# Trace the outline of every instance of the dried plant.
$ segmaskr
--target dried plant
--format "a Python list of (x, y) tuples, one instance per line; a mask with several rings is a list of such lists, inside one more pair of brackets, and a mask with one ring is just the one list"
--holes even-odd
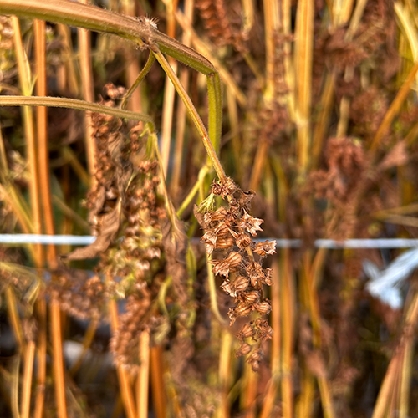
[(216, 46), (231, 45), (238, 51), (242, 53), (246, 53), (245, 35), (241, 28), (242, 25), (240, 21), (241, 12), (240, 7), (240, 2), (234, 1), (225, 2), (224, 0), (198, 0), (196, 3), (196, 7), (200, 10), (200, 14), (208, 34)]
[[(262, 261), (266, 256), (275, 253), (275, 242), (271, 241), (259, 242), (254, 242), (253, 239), (261, 229), (262, 220), (249, 215), (251, 201), (253, 197), (253, 192), (242, 192), (229, 177), (225, 183), (213, 183), (211, 195), (202, 202), (199, 207), (195, 209), (195, 214), (204, 232), (202, 239), (205, 243), (208, 256), (212, 258), (213, 270), (214, 274), (225, 277), (221, 288), (234, 299), (235, 307), (231, 308), (228, 313), (231, 325), (239, 318), (256, 314), (256, 318), (244, 325), (238, 335), (241, 345), (236, 355), (247, 355), (247, 360), (254, 370), (258, 370), (260, 362), (263, 358), (263, 342), (271, 338), (272, 329), (264, 317), (270, 313), (271, 309), (270, 301), (264, 297), (263, 285), (271, 286), (271, 270), (262, 266)], [(228, 204), (215, 210), (211, 209), (216, 196), (220, 196)]]
[[(120, 318), (120, 324), (112, 340), (111, 348), (118, 364), (137, 364), (137, 347), (139, 334), (146, 329), (151, 329), (157, 341), (161, 341), (169, 330), (169, 325), (161, 314), (158, 299), (158, 291), (166, 278), (160, 274), (165, 268), (164, 255), (167, 225), (166, 202), (158, 191), (161, 180), (159, 172), (159, 165), (155, 152), (155, 136), (148, 128), (137, 125), (131, 126), (112, 116), (94, 114), (92, 118), (93, 124), (93, 135), (97, 152), (95, 174), (95, 181), (91, 190), (88, 194), (86, 203), (90, 213), (90, 220), (96, 239), (90, 246), (77, 249), (63, 258), (69, 260), (76, 260), (100, 256), (100, 263), (96, 269), (98, 273), (106, 272), (106, 276), (112, 279), (105, 283), (97, 276), (85, 282), (82, 288), (65, 289), (65, 284), (61, 291), (67, 290), (59, 299), (62, 307), (73, 314), (78, 312), (80, 304), (86, 308), (92, 304), (97, 310), (108, 297), (127, 298), (126, 311)], [(124, 90), (108, 84), (105, 89), (106, 102), (103, 98), (101, 102), (107, 106), (114, 106), (116, 101), (122, 98)], [(93, 285), (99, 286), (101, 290), (90, 291)], [(70, 297), (72, 289), (75, 294)]]
[[(156, 418), (174, 415), (189, 417), (347, 417), (399, 415), (417, 416), (416, 387), (413, 376), (415, 350), (412, 335), (418, 317), (415, 276), (406, 283), (403, 308), (393, 309), (383, 300), (371, 296), (363, 268), (365, 258), (383, 270), (399, 249), (317, 249), (315, 239), (417, 237), (417, 104), (413, 87), (417, 72), (416, 59), (417, 5), (408, 0), (254, 2), (217, 0), (137, 2), (108, 2), (124, 15), (90, 5), (59, 0), (0, 0), (0, 12), (20, 17), (0, 17), (0, 171), (0, 232), (87, 234), (84, 209), (79, 204), (91, 179), (91, 187), (85, 202), (95, 243), (61, 258), (80, 268), (61, 266), (38, 273), (25, 263), (40, 269), (54, 260), (52, 247), (0, 248), (1, 332), (7, 315), (16, 336), (21, 369), (11, 375), (15, 363), (2, 355), (1, 381), (22, 376), (22, 385), (11, 385), (14, 391), (0, 400), (0, 416), (38, 416), (58, 414), (64, 418), (63, 404), (68, 403), (68, 416), (74, 413), (73, 403), (80, 402), (79, 416), (87, 416), (84, 399), (94, 406), (81, 378), (72, 370), (64, 373), (61, 338), (74, 339), (74, 331), (53, 320), (68, 315), (92, 321), (83, 345), (95, 346), (94, 325), (110, 317), (113, 332), (109, 349), (116, 361), (120, 386), (112, 388), (116, 412), (121, 398), (127, 418), (144, 418), (150, 413), (146, 400), (150, 382)], [(255, 239), (263, 226), (263, 235), (300, 240), (301, 249), (281, 249), (269, 270), (263, 264), (275, 245)], [(71, 114), (81, 106), (92, 113), (93, 137), (79, 142), (83, 125)], [(99, 105), (73, 99), (93, 90), (96, 98), (106, 80), (110, 81)], [(66, 106), (55, 112), (50, 109), (46, 127), (34, 106)], [(237, 348), (220, 315), (229, 309), (229, 320), (240, 344)], [(66, 28), (64, 24), (101, 32), (86, 43), (85, 32)], [(194, 240), (201, 235), (191, 208), (197, 199), (196, 217), (202, 226), (204, 246)], [(153, 119), (136, 113), (139, 109), (152, 115), (163, 134), (157, 138)], [(107, 408), (99, 398), (100, 407), (89, 415), (102, 416)], [(247, 357), (248, 364), (230, 359), (234, 352)], [(42, 211), (50, 195), (54, 210)], [(41, 19), (48, 19), (47, 30), (39, 32)], [(32, 393), (35, 381), (47, 390)], [(46, 304), (58, 307), (46, 316)], [(159, 19), (136, 17), (144, 12)], [(201, 90), (203, 78), (208, 88), (205, 96)], [(173, 101), (170, 80), (178, 94)], [(53, 350), (47, 343), (52, 328)], [(92, 273), (92, 261), (83, 258), (99, 259)], [(213, 167), (218, 177), (211, 187)], [(49, 358), (54, 367), (42, 368)], [(38, 368), (32, 371), (36, 352)], [(118, 84), (131, 86), (126, 93)], [(38, 54), (45, 43), (45, 57)]]

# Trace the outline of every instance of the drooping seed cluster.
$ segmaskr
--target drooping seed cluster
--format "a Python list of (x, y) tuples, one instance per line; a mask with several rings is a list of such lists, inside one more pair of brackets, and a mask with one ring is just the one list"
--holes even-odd
[(14, 68), (16, 64), (14, 56), (13, 39), (13, 30), (12, 25), (11, 18), (6, 16), (0, 16), (0, 69), (2, 85), (2, 90), (7, 90), (7, 84), (11, 83), (12, 79), (15, 74)]
[[(119, 326), (112, 339), (111, 348), (118, 364), (137, 364), (139, 334), (145, 330), (150, 330), (156, 338), (161, 339), (168, 328), (157, 303), (159, 289), (166, 276), (160, 274), (165, 268), (163, 240), (167, 222), (165, 201), (158, 190), (161, 178), (155, 149), (156, 143), (155, 134), (148, 125), (137, 124), (133, 125), (109, 115), (95, 114), (92, 116), (93, 128), (93, 136), (96, 148), (95, 182), (87, 197), (90, 219), (96, 239), (90, 246), (76, 250), (67, 256), (69, 260), (100, 257), (100, 262), (96, 270), (105, 274), (107, 297), (127, 298), (126, 310), (119, 318)], [(125, 92), (113, 85), (107, 85), (105, 93), (110, 99), (102, 100), (102, 104), (113, 107)], [(71, 303), (67, 310), (80, 315), (76, 308), (80, 303), (87, 308), (89, 303), (89, 297), (79, 301), (79, 294), (68, 297), (71, 292), (66, 292), (66, 299), (60, 298), (62, 304)]]
[(90, 277), (86, 271), (77, 269), (71, 269), (61, 265), (59, 268), (51, 271), (51, 278), (44, 290), (44, 295), (50, 298), (57, 300), (60, 304), (60, 308), (75, 317), (83, 320), (94, 319), (98, 320), (104, 316), (105, 310), (105, 302), (110, 295), (110, 291), (105, 285), (102, 279), (97, 275)]
[[(262, 262), (265, 257), (275, 252), (275, 241), (255, 242), (253, 239), (261, 229), (262, 220), (249, 215), (251, 201), (253, 196), (253, 192), (242, 192), (229, 177), (225, 183), (214, 183), (212, 187), (212, 193), (200, 206), (195, 212), (197, 218), (204, 231), (202, 239), (206, 245), (206, 252), (212, 257), (213, 273), (225, 277), (221, 288), (234, 299), (235, 306), (228, 311), (231, 326), (239, 318), (253, 315), (254, 319), (245, 324), (237, 336), (242, 343), (236, 355), (248, 355), (247, 361), (252, 365), (253, 370), (258, 370), (259, 364), (263, 357), (262, 343), (271, 338), (272, 330), (265, 318), (271, 311), (270, 301), (264, 297), (263, 285), (272, 285), (271, 269), (262, 267)], [(228, 204), (212, 211), (209, 206), (216, 196), (221, 196)]]
[(240, 7), (240, 2), (232, 1), (226, 2), (223, 0), (198, 0), (195, 5), (199, 10), (205, 27), (212, 41), (218, 46), (231, 45), (238, 51), (243, 53), (246, 52), (246, 44), (245, 46), (246, 36), (240, 26), (242, 26), (241, 18), (242, 14)]

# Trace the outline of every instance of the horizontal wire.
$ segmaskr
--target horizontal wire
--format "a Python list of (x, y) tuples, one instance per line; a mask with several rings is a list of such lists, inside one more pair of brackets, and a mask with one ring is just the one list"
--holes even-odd
[[(379, 238), (375, 239), (350, 239), (342, 241), (338, 241), (329, 239), (318, 239), (314, 241), (314, 246), (318, 248), (329, 248), (333, 249), (344, 248), (409, 248), (418, 246), (418, 239), (388, 238)], [(95, 241), (95, 237), (91, 236), (57, 235), (25, 234), (0, 234), (0, 243), (5, 244), (41, 244), (45, 245), (49, 244), (62, 245), (88, 245)], [(269, 241), (275, 241), (278, 248), (296, 248), (302, 246), (302, 240), (294, 239), (282, 239), (274, 237), (268, 238), (258, 238), (254, 240), (258, 242)], [(198, 238), (193, 240), (200, 240)]]

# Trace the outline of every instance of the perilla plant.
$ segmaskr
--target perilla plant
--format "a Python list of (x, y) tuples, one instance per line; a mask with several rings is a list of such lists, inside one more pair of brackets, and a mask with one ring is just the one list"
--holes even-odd
[[(241, 347), (237, 350), (236, 355), (248, 355), (247, 360), (251, 365), (254, 371), (258, 370), (259, 364), (263, 357), (262, 343), (271, 338), (272, 330), (265, 318), (271, 311), (270, 300), (264, 297), (264, 285), (270, 286), (272, 282), (271, 269), (262, 267), (262, 260), (268, 255), (275, 253), (275, 241), (254, 242), (263, 220), (250, 215), (250, 205), (254, 192), (244, 192), (228, 177), (225, 182), (213, 182), (211, 193), (194, 212), (204, 232), (202, 239), (206, 246), (206, 253), (212, 259), (213, 273), (224, 277), (222, 289), (234, 299), (235, 306), (228, 311), (231, 326), (238, 318), (252, 316), (251, 320), (243, 326), (237, 336), (241, 343)], [(217, 195), (225, 201), (226, 205), (213, 210), (212, 206)]]

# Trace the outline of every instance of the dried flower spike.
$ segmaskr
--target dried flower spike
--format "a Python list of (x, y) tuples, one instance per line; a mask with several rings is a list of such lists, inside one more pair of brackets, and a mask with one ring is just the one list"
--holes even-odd
[[(228, 311), (231, 326), (239, 318), (255, 315), (255, 319), (244, 325), (237, 337), (241, 341), (241, 345), (236, 354), (240, 356), (251, 354), (248, 360), (254, 370), (258, 370), (260, 361), (263, 357), (261, 343), (271, 337), (271, 328), (263, 317), (271, 312), (271, 303), (263, 294), (263, 285), (271, 285), (271, 270), (263, 268), (261, 263), (263, 258), (275, 252), (275, 242), (254, 243), (253, 239), (261, 229), (263, 220), (250, 215), (250, 203), (255, 193), (249, 192), (244, 192), (228, 177), (225, 182), (220, 182), (212, 184), (212, 193), (195, 211), (196, 216), (204, 232), (202, 240), (206, 245), (206, 253), (212, 256), (213, 273), (225, 277), (221, 287), (230, 297), (234, 298), (235, 306)], [(212, 207), (216, 196), (220, 196), (227, 203), (214, 211)], [(245, 340), (249, 338), (256, 344), (251, 345)]]

